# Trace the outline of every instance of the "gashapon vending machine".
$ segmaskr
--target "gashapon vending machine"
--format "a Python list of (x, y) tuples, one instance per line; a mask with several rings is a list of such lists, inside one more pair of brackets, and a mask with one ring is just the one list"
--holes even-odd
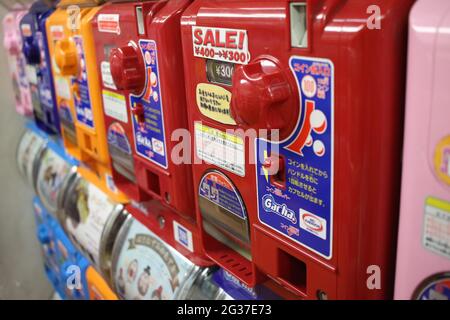
[(21, 5), (17, 4), (11, 8), (10, 12), (6, 14), (2, 21), (4, 33), (3, 45), (6, 50), (10, 71), (15, 98), (15, 105), (17, 112), (23, 115), (28, 116), (32, 115), (32, 110), (31, 93), (29, 84), (25, 58), (22, 52), (22, 41), (20, 27), (20, 22), (27, 12), (27, 8)]
[(38, 0), (32, 4), (29, 10), (22, 19), (20, 23), (20, 28), (22, 36), (23, 46), (22, 50), (26, 60), (29, 77), (29, 83), (31, 94), (34, 117), (38, 126), (43, 130), (51, 134), (59, 133), (60, 130), (58, 113), (51, 67), (51, 59), (47, 44), (46, 20), (51, 15), (54, 10), (55, 1)]
[(93, 183), (117, 202), (127, 202), (127, 198), (115, 187), (111, 175), (110, 164), (104, 127), (103, 112), (95, 54), (95, 44), (92, 31), (91, 21), (99, 10), (103, 0), (64, 0), (59, 2), (57, 9), (48, 19), (46, 25), (47, 29), (49, 50), (53, 58), (52, 66), (56, 91), (56, 96), (61, 124), (62, 135), (65, 147), (71, 155), (83, 163), (79, 170), (82, 176)]
[(413, 0), (399, 1), (380, 0), (272, 1), (238, 1), (196, 0), (183, 14), (181, 21), (188, 110), (194, 157), (193, 173), (197, 218), (200, 223), (202, 244), (208, 257), (249, 287), (262, 282), (274, 283), (299, 298), (314, 299), (389, 299), (393, 294), (394, 248), (398, 207), (406, 52), (407, 18)]
[(450, 146), (449, 111), (450, 95), (446, 87), (450, 72), (450, 35), (446, 31), (450, 26), (450, 3), (446, 1), (433, 1), (419, 0), (411, 11), (409, 35), (408, 72), (405, 133), (399, 236), (398, 240), (395, 299), (446, 300), (450, 299)]
[[(130, 197), (131, 205), (127, 206), (127, 210), (140, 220), (167, 243), (199, 265), (208, 265), (212, 263), (204, 257), (199, 240), (192, 187), (192, 177), (190, 163), (182, 160), (183, 155), (176, 147), (183, 135), (188, 133), (187, 117), (184, 90), (183, 64), (180, 33), (180, 20), (181, 14), (191, 2), (187, 0), (172, 0), (168, 1), (112, 1), (106, 4), (98, 11), (92, 25), (96, 46), (97, 64), (99, 70), (105, 120), (105, 126), (115, 185)], [(184, 157), (191, 158), (186, 150)]]

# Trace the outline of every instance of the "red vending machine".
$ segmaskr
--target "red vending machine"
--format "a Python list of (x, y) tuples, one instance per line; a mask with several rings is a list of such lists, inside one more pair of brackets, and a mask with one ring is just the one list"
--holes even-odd
[(181, 22), (188, 110), (194, 157), (193, 173), (197, 218), (201, 227), (201, 240), (207, 256), (249, 286), (269, 280), (282, 286), (300, 298), (313, 299), (385, 299), (392, 298), (395, 242), (399, 191), (406, 52), (407, 18), (413, 0), (358, 0), (290, 1), (196, 0), (183, 14)]
[(113, 177), (115, 185), (132, 199), (132, 203), (127, 209), (168, 243), (199, 265), (208, 265), (212, 263), (203, 257), (198, 235), (192, 186), (191, 165), (177, 162), (171, 156), (178, 141), (171, 141), (178, 128), (184, 133), (188, 132), (183, 69), (183, 62), (180, 31), (180, 20), (181, 14), (189, 4), (190, 0), (171, 0), (169, 1), (111, 1), (101, 8), (93, 21), (97, 60), (99, 71), (108, 144), (113, 170)]

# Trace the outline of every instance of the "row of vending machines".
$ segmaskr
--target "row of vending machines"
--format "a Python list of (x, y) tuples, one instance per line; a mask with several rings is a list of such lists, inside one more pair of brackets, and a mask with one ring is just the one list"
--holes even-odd
[[(164, 1), (38, 0), (28, 8), (18, 7), (4, 18), (4, 44), (9, 56), (18, 112), (33, 119), (40, 129), (60, 141), (66, 153), (80, 163), (74, 169), (84, 183), (72, 183), (65, 198), (76, 209), (52, 208), (69, 235), (95, 211), (94, 220), (106, 219), (118, 204), (128, 213), (132, 233), (129, 248), (153, 242), (137, 229), (143, 228), (196, 270), (218, 266), (232, 281), (250, 290), (266, 290), (283, 299), (389, 299), (393, 297), (400, 299), (439, 299), (450, 298), (450, 173), (449, 92), (445, 88), (450, 72), (450, 2), (443, 0), (270, 0), (170, 0)], [(113, 267), (112, 273), (117, 295), (128, 285), (117, 284), (132, 271)], [(92, 188), (114, 205), (88, 199)], [(75, 243), (88, 251), (90, 235), (84, 234)], [(102, 271), (97, 252), (89, 252), (89, 260)], [(144, 276), (146, 262), (133, 269)], [(145, 262), (158, 258), (142, 252)], [(180, 281), (172, 277), (171, 285), (180, 288)], [(161, 246), (153, 254), (166, 256)], [(51, 172), (43, 179), (54, 182)], [(115, 242), (125, 237), (118, 232)]]

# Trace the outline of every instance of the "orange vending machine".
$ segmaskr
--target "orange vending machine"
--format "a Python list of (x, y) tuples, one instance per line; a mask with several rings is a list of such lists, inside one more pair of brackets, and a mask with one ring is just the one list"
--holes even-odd
[(95, 53), (95, 45), (92, 32), (91, 21), (100, 8), (102, 0), (63, 0), (58, 4), (57, 9), (49, 18), (46, 24), (49, 48), (52, 58), (52, 67), (55, 83), (56, 97), (61, 124), (62, 135), (65, 147), (69, 153), (84, 164), (78, 169), (82, 176), (98, 187), (116, 201), (124, 203), (128, 199), (115, 187), (111, 175), (110, 163), (104, 127), (103, 114)]

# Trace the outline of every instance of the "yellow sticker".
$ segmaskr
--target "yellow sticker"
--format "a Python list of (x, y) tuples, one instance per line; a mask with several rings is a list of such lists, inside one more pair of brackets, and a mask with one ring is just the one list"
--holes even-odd
[(231, 92), (219, 86), (211, 84), (203, 83), (197, 84), (196, 93), (196, 97), (197, 105), (201, 113), (205, 116), (218, 122), (225, 124), (232, 125), (236, 125), (236, 123), (232, 117), (231, 118), (230, 110)]
[(437, 146), (435, 151), (434, 160), (434, 165), (435, 171), (439, 179), (446, 183), (448, 185), (450, 185), (450, 136), (448, 136), (441, 140)]

